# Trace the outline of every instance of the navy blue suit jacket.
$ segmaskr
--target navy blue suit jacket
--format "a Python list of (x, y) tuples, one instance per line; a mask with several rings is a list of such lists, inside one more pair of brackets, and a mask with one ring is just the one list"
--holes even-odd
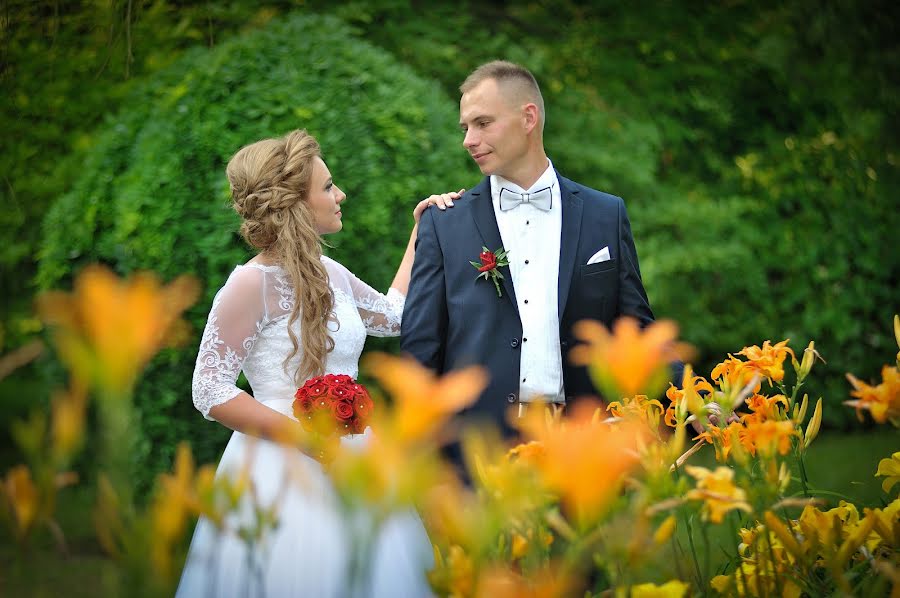
[[(493, 251), (503, 246), (492, 204), (489, 178), (484, 179), (446, 210), (427, 209), (420, 218), (413, 269), (402, 321), (401, 350), (440, 374), (472, 363), (486, 366), (491, 380), (478, 400), (463, 417), (487, 419), (509, 434), (505, 413), (518, 402), (522, 327), (508, 266), (503, 268), (502, 298), (491, 282), (476, 278), (478, 273), (469, 260), (477, 262), (483, 245)], [(583, 319), (594, 319), (609, 327), (619, 316), (632, 315), (644, 326), (654, 319), (641, 279), (635, 246), (623, 200), (563, 178), (557, 171), (562, 201), (562, 218), (558, 281), (547, 281), (558, 286), (559, 337), (567, 402), (580, 395), (598, 395), (584, 368), (571, 365), (567, 354), (576, 342), (572, 334), (572, 324)], [(605, 246), (609, 248), (611, 260), (587, 265), (591, 256)]]

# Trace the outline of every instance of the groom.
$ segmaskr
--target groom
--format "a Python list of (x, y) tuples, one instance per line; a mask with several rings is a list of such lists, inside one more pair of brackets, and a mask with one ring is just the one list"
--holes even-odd
[[(581, 395), (597, 395), (584, 368), (572, 366), (567, 356), (575, 342), (571, 326), (581, 319), (594, 319), (609, 327), (619, 316), (633, 316), (644, 326), (654, 319), (641, 279), (637, 256), (624, 203), (620, 198), (584, 186), (563, 177), (548, 159), (543, 146), (544, 104), (537, 82), (526, 68), (503, 60), (486, 63), (470, 74), (461, 87), (460, 124), (465, 134), (463, 145), (487, 177), (446, 211), (428, 210), (420, 218), (414, 263), (402, 321), (401, 349), (440, 374), (471, 363), (486, 366), (491, 382), (464, 417), (491, 421), (507, 434), (512, 432), (506, 421), (506, 412), (521, 413), (528, 402), (541, 401), (563, 405)], [(508, 265), (489, 266), (501, 250), (508, 252)], [(492, 273), (502, 274), (495, 287)], [(495, 256), (482, 255), (484, 247)]]

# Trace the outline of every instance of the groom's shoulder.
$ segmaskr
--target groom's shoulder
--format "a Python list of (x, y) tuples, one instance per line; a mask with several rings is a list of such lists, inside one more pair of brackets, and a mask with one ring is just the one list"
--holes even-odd
[(582, 199), (588, 205), (595, 205), (599, 207), (617, 207), (625, 203), (622, 198), (613, 194), (596, 189), (564, 177), (558, 173), (556, 174), (562, 188)]

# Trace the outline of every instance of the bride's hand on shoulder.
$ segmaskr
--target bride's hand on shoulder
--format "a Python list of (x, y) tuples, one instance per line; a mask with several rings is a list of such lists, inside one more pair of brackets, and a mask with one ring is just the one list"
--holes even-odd
[(465, 188), (458, 191), (432, 195), (427, 198), (420, 201), (414, 209), (413, 214), (416, 224), (418, 223), (421, 215), (430, 205), (434, 205), (443, 210), (454, 205), (453, 201), (459, 198), (465, 193)]

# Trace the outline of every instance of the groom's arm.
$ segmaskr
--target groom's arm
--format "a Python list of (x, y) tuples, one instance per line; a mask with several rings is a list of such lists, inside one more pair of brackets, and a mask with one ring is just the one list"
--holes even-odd
[(636, 318), (640, 323), (642, 327), (652, 322), (654, 318), (642, 281), (639, 266), (637, 253), (627, 213), (623, 202), (620, 198), (618, 202), (619, 244), (620, 263), (619, 278), (619, 316), (630, 316)]
[[(652, 322), (654, 318), (641, 278), (637, 253), (626, 209), (623, 202), (619, 204), (620, 255), (622, 256), (620, 274), (620, 295), (619, 299), (620, 315), (632, 316), (639, 320), (641, 326), (645, 326)], [(684, 368), (684, 364), (680, 361), (670, 363), (670, 379), (677, 387), (681, 388)]]
[(401, 328), (401, 350), (411, 355), (422, 364), (438, 372), (442, 372), (446, 347), (447, 321), (446, 292), (442, 252), (438, 240), (434, 222), (435, 210), (429, 209), (424, 212), (420, 219), (415, 249), (415, 254), (409, 287), (404, 309)]

